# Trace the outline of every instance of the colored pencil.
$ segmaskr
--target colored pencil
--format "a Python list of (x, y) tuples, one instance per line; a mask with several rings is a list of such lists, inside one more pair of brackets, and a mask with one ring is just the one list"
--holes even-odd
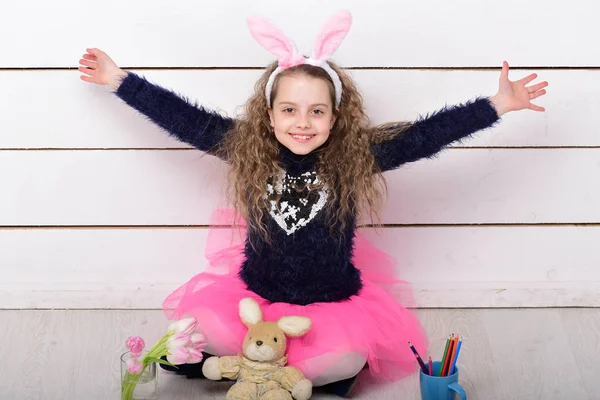
[(423, 372), (426, 374), (428, 373), (427, 371), (427, 367), (420, 356), (417, 351), (414, 347), (410, 341), (409, 344), (409, 345), (417, 360)]
[(446, 345), (442, 359), (442, 361), (440, 367), (439, 376), (442, 376), (443, 368), (443, 364), (444, 366), (447, 355), (447, 352), (449, 347), (450, 341), (450, 336), (449, 336), (446, 342)]
[(453, 361), (455, 357), (458, 342), (459, 338), (458, 334), (457, 334), (454, 339), (452, 347), (452, 353), (451, 351), (450, 356), (448, 359), (448, 363), (446, 371), (446, 376), (450, 376), (451, 374), (451, 369)]
[(462, 344), (462, 339), (458, 342), (458, 346), (456, 352), (451, 368), (451, 373), (449, 374), (453, 374), (455, 372), (456, 366), (457, 361)]
[(433, 376), (433, 365), (431, 356), (430, 355), (428, 360), (429, 368), (429, 375), (432, 376)]
[(445, 358), (445, 362), (443, 366), (442, 376), (447, 376), (447, 373), (452, 355), (455, 343), (455, 337), (452, 333), (449, 346), (446, 359)]

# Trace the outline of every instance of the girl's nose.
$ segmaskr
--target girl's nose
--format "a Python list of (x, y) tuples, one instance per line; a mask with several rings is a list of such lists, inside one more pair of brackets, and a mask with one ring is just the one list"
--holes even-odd
[(310, 121), (308, 117), (309, 116), (306, 116), (300, 115), (297, 120), (297, 124), (296, 124), (298, 128), (309, 128), (310, 126)]

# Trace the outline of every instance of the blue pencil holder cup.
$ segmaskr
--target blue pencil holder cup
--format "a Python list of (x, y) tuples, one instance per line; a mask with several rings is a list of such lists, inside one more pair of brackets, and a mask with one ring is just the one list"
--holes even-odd
[(457, 394), (460, 400), (467, 400), (466, 392), (458, 383), (458, 368), (456, 367), (454, 372), (451, 376), (438, 377), (441, 366), (441, 362), (437, 361), (433, 363), (433, 376), (425, 374), (421, 369), (420, 374), (420, 387), (422, 400), (455, 400)]

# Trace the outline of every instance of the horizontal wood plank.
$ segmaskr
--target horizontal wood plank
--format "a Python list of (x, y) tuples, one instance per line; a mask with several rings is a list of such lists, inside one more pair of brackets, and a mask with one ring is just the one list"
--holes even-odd
[[(600, 257), (593, 250), (600, 237), (600, 227), (426, 227), (420, 228), (387, 228), (377, 232), (369, 227), (360, 230), (370, 241), (397, 260), (398, 277), (413, 284), (418, 307), (518, 307), (575, 306), (579, 305), (600, 306), (600, 270), (594, 267), (600, 263)], [(36, 308), (43, 307), (94, 308), (100, 307), (131, 308), (158, 308), (167, 294), (207, 267), (204, 253), (208, 230), (200, 228), (167, 228), (159, 229), (0, 229), (1, 265), (0, 308)]]
[[(187, 148), (190, 147), (169, 137), (166, 133), (114, 96), (109, 89), (80, 81), (78, 71), (0, 71), (0, 149), (37, 148)], [(549, 81), (548, 95), (536, 100), (536, 104), (546, 107), (546, 113), (523, 111), (504, 115), (500, 123), (492, 129), (477, 133), (454, 147), (523, 147), (600, 146), (600, 136), (596, 134), (600, 116), (596, 111), (600, 105), (596, 95), (600, 90), (599, 71), (512, 71), (510, 79), (518, 79), (534, 72), (539, 74), (538, 82)], [(447, 105), (459, 104), (479, 96), (490, 96), (496, 93), (499, 70), (480, 71), (355, 70), (349, 71), (364, 95), (366, 111), (374, 124), (395, 121), (410, 121), (429, 114)], [(134, 70), (152, 82), (173, 90), (201, 104), (230, 116), (236, 116), (252, 92), (254, 83), (262, 71), (248, 70)]]
[[(597, 22), (600, 6), (593, 0), (575, 0), (562, 7), (548, 7), (544, 0), (527, 1), (509, 0), (491, 10), (489, 4), (473, 0), (458, 0), (450, 2), (427, 0), (399, 4), (383, 0), (373, 0), (367, 4), (362, 0), (306, 1), (299, 8), (274, 0), (179, 1), (167, 4), (156, 0), (105, 1), (100, 8), (94, 1), (62, 0), (47, 2), (25, 1), (3, 2), (0, 18), (0, 36), (15, 38), (4, 42), (0, 56), (0, 67), (71, 67), (76, 65), (80, 53), (87, 47), (99, 47), (109, 51), (120, 65), (152, 67), (200, 67), (263, 66), (275, 58), (257, 44), (248, 31), (245, 19), (249, 15), (264, 16), (283, 29), (296, 44), (301, 52), (310, 55), (317, 32), (332, 13), (345, 8), (354, 14), (353, 25), (347, 37), (335, 55), (335, 59), (346, 66), (393, 67), (420, 67), (499, 66), (504, 58), (518, 65), (531, 66), (600, 66), (600, 55), (587, 49), (594, 47), (600, 31)], [(522, 39), (535, 37), (535, 43)]]
[[(3, 194), (0, 198), (0, 226), (160, 225), (207, 225), (213, 209), (227, 205), (224, 192), (226, 164), (217, 158), (193, 151), (8, 151), (0, 152), (0, 166)], [(453, 149), (442, 152), (437, 158), (422, 160), (385, 173), (389, 190), (389, 198), (382, 212), (382, 222), (386, 224), (481, 224), (600, 223), (600, 182), (596, 178), (600, 164), (600, 149), (535, 150), (531, 149)]]

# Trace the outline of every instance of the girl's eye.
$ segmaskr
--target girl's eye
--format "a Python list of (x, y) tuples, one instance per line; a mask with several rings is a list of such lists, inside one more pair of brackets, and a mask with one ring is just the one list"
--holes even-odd
[(293, 108), (287, 108), (283, 110), (285, 113), (289, 112), (293, 112)]
[(318, 109), (313, 111), (318, 114), (323, 114), (323, 111)]

